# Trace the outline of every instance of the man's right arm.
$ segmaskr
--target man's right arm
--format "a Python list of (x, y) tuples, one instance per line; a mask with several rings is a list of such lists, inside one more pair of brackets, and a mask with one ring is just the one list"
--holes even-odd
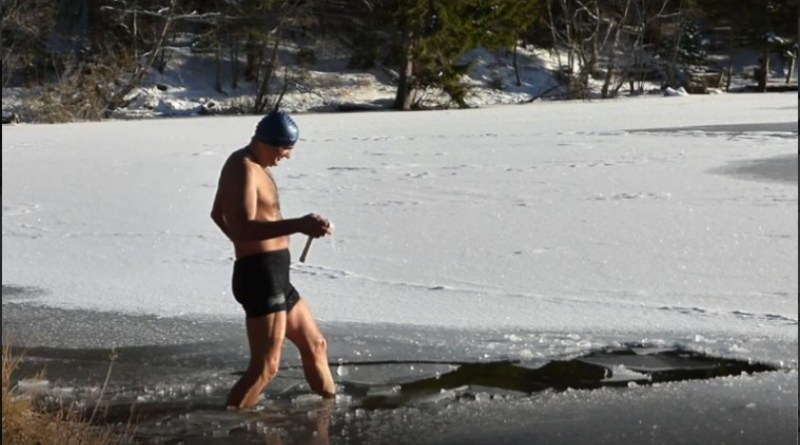
[(276, 221), (264, 221), (256, 220), (257, 204), (257, 192), (254, 179), (255, 171), (243, 162), (235, 162), (227, 167), (223, 177), (222, 198), (225, 202), (224, 209), (224, 218), (227, 224), (229, 238), (236, 243), (255, 242), (284, 237), (297, 233), (303, 233), (315, 237), (323, 236), (329, 232), (323, 225), (321, 218), (314, 216)]
[(210, 215), (212, 219), (219, 228), (228, 238), (232, 240), (231, 236), (229, 232), (227, 223), (225, 220), (220, 188), (219, 187), (215, 197), (211, 215)]

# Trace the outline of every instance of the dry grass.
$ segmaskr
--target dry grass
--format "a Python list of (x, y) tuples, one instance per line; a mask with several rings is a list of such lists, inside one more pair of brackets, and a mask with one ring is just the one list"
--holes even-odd
[(80, 421), (80, 415), (71, 409), (62, 409), (55, 413), (46, 411), (30, 398), (19, 394), (12, 385), (13, 375), (17, 371), (20, 357), (13, 355), (6, 346), (3, 347), (2, 380), (2, 443), (6, 445), (116, 445), (134, 443), (131, 439), (117, 434), (106, 428), (90, 426)]
[(82, 121), (98, 121), (104, 117), (105, 105), (103, 94), (93, 79), (86, 79), (81, 75), (56, 85), (45, 88), (35, 97), (30, 98), (25, 102), (22, 117), (26, 122), (52, 124)]
[[(126, 86), (138, 62), (131, 54), (105, 51), (86, 60), (80, 60), (72, 57), (54, 58), (53, 64), (57, 77), (56, 81), (46, 83), (44, 87), (36, 89), (34, 93), (24, 99), (20, 117), (26, 122), (37, 123), (65, 123), (79, 121), (98, 121), (110, 117), (114, 109), (108, 109), (114, 96)], [(124, 107), (135, 98), (135, 94), (126, 100), (120, 100), (115, 107)]]

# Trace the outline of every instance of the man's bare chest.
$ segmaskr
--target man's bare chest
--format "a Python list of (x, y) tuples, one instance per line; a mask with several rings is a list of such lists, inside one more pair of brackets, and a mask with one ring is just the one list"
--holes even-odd
[(257, 198), (257, 202), (259, 211), (264, 211), (272, 213), (274, 211), (280, 212), (280, 202), (277, 184), (269, 173), (265, 172), (261, 178), (259, 178), (256, 184)]

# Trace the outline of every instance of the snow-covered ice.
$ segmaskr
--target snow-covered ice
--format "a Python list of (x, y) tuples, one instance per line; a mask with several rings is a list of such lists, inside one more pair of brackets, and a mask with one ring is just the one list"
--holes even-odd
[[(631, 133), (626, 131), (677, 126), (794, 121), (798, 114), (794, 95), (766, 95), (552, 104), (458, 112), (297, 116), (304, 135), (293, 159), (276, 170), (286, 216), (318, 212), (337, 222), (336, 249), (330, 241), (315, 242), (308, 265), (294, 266), (294, 281), (322, 320), (334, 321), (582, 331), (634, 329), (707, 330), (742, 333), (797, 333), (797, 184), (760, 182), (709, 172), (735, 162), (795, 154), (797, 138), (758, 133), (748, 135)], [(152, 314), (163, 317), (239, 315), (239, 308), (229, 293), (232, 250), (208, 217), (218, 171), (227, 154), (246, 143), (257, 118), (247, 117), (3, 128), (3, 284), (45, 289), (40, 302), (56, 306)], [(304, 240), (297, 239), (292, 250), (298, 255)]]

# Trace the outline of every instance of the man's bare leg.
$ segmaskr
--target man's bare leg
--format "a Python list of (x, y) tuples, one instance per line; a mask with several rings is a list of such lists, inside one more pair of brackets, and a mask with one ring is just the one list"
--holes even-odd
[(327, 399), (323, 401), (323, 409), (318, 414), (316, 424), (316, 432), (317, 434), (315, 438), (311, 443), (311, 445), (330, 445), (330, 428), (332, 421), (333, 414), (336, 408), (335, 401), (334, 399)]
[(286, 336), (299, 348), (306, 378), (312, 390), (319, 395), (329, 399), (335, 397), (335, 386), (328, 363), (327, 350), (327, 342), (319, 330), (305, 301), (301, 298), (288, 316), (286, 326)]
[(286, 335), (287, 315), (285, 311), (258, 318), (248, 319), (246, 324), (251, 354), (250, 364), (244, 376), (235, 384), (228, 397), (228, 406), (241, 409), (251, 408), (257, 403), (262, 391), (277, 375), (279, 368), (283, 342)]

